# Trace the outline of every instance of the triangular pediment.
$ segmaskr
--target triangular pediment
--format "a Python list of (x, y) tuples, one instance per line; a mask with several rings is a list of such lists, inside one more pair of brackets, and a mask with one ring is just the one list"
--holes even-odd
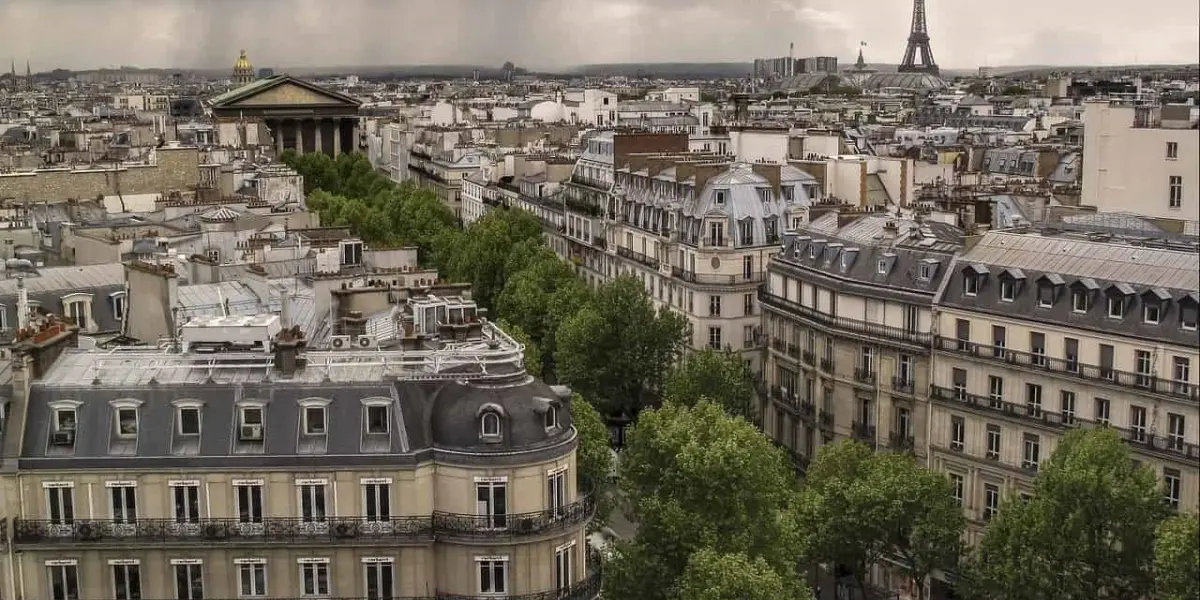
[(214, 106), (227, 108), (236, 107), (288, 106), (342, 106), (355, 109), (360, 103), (353, 98), (303, 81), (283, 76), (267, 80), (261, 80), (224, 94), (212, 100)]

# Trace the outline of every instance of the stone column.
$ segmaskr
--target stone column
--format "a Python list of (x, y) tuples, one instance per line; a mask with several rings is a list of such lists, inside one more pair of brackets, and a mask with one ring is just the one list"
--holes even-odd
[(303, 120), (299, 119), (292, 120), (295, 131), (295, 150), (297, 154), (304, 154), (303, 127)]
[(322, 130), (325, 123), (326, 123), (326, 119), (322, 118), (313, 119), (315, 124), (314, 133), (314, 141), (315, 151), (318, 153), (325, 153), (325, 149), (323, 142)]
[(269, 126), (274, 139), (276, 151), (276, 158), (279, 158), (284, 153), (284, 140), (283, 121), (278, 119), (271, 121)]
[(336, 118), (332, 120), (334, 124), (333, 155), (335, 158), (341, 155), (342, 149), (342, 142), (343, 120), (340, 118)]

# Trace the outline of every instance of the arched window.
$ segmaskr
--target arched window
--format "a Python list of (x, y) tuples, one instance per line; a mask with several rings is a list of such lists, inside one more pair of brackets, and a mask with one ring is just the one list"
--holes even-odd
[(487, 411), (482, 414), (481, 419), (481, 436), (487, 438), (495, 438), (501, 436), (501, 422), (500, 415), (493, 411)]

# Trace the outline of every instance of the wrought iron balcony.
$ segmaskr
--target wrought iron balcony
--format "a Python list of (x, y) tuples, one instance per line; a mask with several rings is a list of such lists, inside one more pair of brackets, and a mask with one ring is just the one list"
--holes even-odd
[(890, 431), (889, 436), (889, 445), (893, 450), (912, 453), (915, 447), (915, 441), (911, 434), (907, 432)]
[[(933, 400), (1029, 423), (1055, 429), (1112, 427), (1108, 424), (1082, 419), (1073, 414), (1054, 413), (1040, 408), (1031, 411), (1030, 407), (993, 398), (968, 393), (963, 390), (931, 385), (931, 396)], [(1145, 429), (1113, 427), (1123, 439), (1136, 449), (1173, 459), (1193, 461), (1200, 460), (1200, 445), (1184, 441), (1182, 437), (1158, 435)]]
[(914, 393), (915, 383), (912, 379), (899, 376), (894, 376), (892, 379), (892, 390), (910, 395)]
[(1002, 346), (989, 346), (958, 339), (937, 336), (935, 349), (1026, 368), (1032, 370), (1038, 370), (1119, 387), (1125, 389), (1157, 394), (1182, 400), (1200, 401), (1200, 387), (1183, 382), (1157, 377), (1150, 374), (1121, 371), (1108, 366), (1100, 366), (1082, 363), (1075, 358), (1054, 358), (1042, 353), (1034, 353), (1012, 350)]
[(874, 446), (876, 442), (876, 427), (865, 422), (854, 420), (851, 428), (853, 437), (857, 439), (868, 443)]
[(13, 544), (71, 544), (136, 542), (255, 543), (327, 543), (427, 541), (434, 537), (433, 519), (429, 517), (394, 517), (377, 521), (359, 517), (333, 517), (318, 521), (295, 517), (276, 517), (247, 522), (237, 519), (204, 518), (186, 522), (169, 519), (140, 518), (131, 520), (98, 519), (42, 520), (15, 518), (14, 523)]
[(660, 261), (656, 258), (637, 252), (625, 247), (617, 246), (617, 255), (650, 267), (654, 269), (659, 269)]
[(832, 429), (834, 426), (835, 419), (833, 411), (822, 409), (819, 414), (819, 425), (823, 428), (827, 428)]
[(485, 516), (439, 512), (434, 513), (433, 521), (435, 534), (439, 538), (488, 538), (533, 536), (570, 529), (586, 523), (596, 511), (594, 497), (589, 493), (574, 503), (553, 509), (529, 513)]
[(815, 412), (815, 405), (809, 400), (802, 400), (794, 393), (790, 392), (784, 393), (781, 387), (776, 386), (771, 389), (771, 398), (775, 402), (796, 415), (811, 422), (813, 420)]
[(672, 276), (687, 282), (709, 285), (733, 285), (756, 284), (765, 280), (766, 273), (761, 271), (734, 275), (712, 274), (701, 274), (685, 270), (677, 266), (671, 266)]
[(760, 289), (759, 294), (760, 302), (770, 307), (827, 329), (836, 330), (880, 340), (889, 340), (929, 348), (932, 336), (927, 333), (913, 331), (845, 317), (837, 317), (819, 311), (812, 307), (804, 306), (796, 302)]
[(833, 360), (826, 358), (820, 360), (820, 370), (830, 374), (834, 373), (834, 365)]
[(612, 188), (612, 184), (599, 179), (577, 175), (572, 175), (569, 182), (602, 191), (607, 191)]
[(863, 383), (874, 384), (876, 380), (876, 373), (873, 369), (861, 367), (856, 367), (854, 373), (855, 380)]
[(811, 351), (803, 351), (801, 357), (803, 362), (808, 365), (813, 365), (815, 360), (815, 354)]

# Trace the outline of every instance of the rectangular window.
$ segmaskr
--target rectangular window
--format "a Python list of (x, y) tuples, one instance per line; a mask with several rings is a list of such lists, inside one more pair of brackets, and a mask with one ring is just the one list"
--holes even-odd
[(122, 438), (136, 438), (138, 431), (138, 412), (136, 408), (129, 407), (117, 408), (115, 415), (117, 435)]
[(309, 406), (304, 408), (303, 416), (304, 418), (304, 433), (307, 435), (324, 435), (326, 431), (325, 414), (325, 407), (319, 406)]
[(1110, 407), (1110, 401), (1104, 398), (1096, 397), (1094, 400), (1094, 413), (1095, 421), (1100, 425), (1107, 425), (1111, 422)]
[(957, 368), (952, 368), (952, 382), (954, 398), (958, 400), (966, 400), (967, 396), (967, 374), (965, 369)]
[(128, 524), (136, 522), (137, 515), (136, 504), (136, 487), (122, 485), (109, 487), (111, 515), (114, 523)]
[(1000, 280), (1000, 300), (1006, 302), (1011, 302), (1014, 300), (1015, 292), (1015, 284), (1013, 280), (1005, 278)]
[(949, 478), (952, 484), (953, 497), (957, 504), (962, 506), (964, 498), (965, 482), (964, 478), (962, 475), (955, 473), (950, 473)]
[(237, 565), (238, 573), (239, 597), (246, 598), (265, 597), (267, 593), (267, 571), (265, 562), (243, 562)]
[(196, 524), (200, 522), (199, 488), (198, 482), (189, 482), (186, 484), (172, 485), (173, 515), (176, 524)]
[(1177, 356), (1173, 358), (1173, 365), (1172, 374), (1174, 393), (1182, 395), (1188, 395), (1190, 391), (1190, 359), (1186, 357)]
[(80, 600), (80, 590), (77, 565), (70, 564), (68, 565), (55, 565), (47, 567), (51, 590), (51, 600)]
[(330, 595), (329, 582), (329, 566), (327, 562), (304, 562), (300, 564), (301, 584), (301, 596), (306, 597), (319, 597)]
[(1173, 413), (1168, 413), (1168, 445), (1170, 449), (1182, 452), (1185, 444), (1184, 439), (1186, 428), (1185, 415)]
[(979, 280), (979, 276), (968, 274), (963, 277), (963, 292), (965, 296), (973, 297), (978, 295)]
[(484, 523), (486, 528), (497, 529), (504, 529), (507, 525), (507, 485), (505, 481), (486, 481), (476, 483), (476, 513)]
[(988, 424), (986, 428), (986, 458), (992, 460), (999, 460), (1001, 449), (1001, 431), (1000, 426), (992, 424)]
[(368, 434), (387, 434), (389, 430), (388, 406), (384, 405), (371, 405), (365, 407), (365, 414)]
[(368, 483), (363, 485), (365, 518), (367, 522), (390, 521), (390, 485), (386, 483)]
[(1072, 294), (1072, 304), (1073, 312), (1078, 313), (1087, 313), (1090, 307), (1090, 302), (1088, 293), (1082, 290), (1075, 290)]
[(1108, 299), (1108, 314), (1109, 318), (1120, 319), (1123, 317), (1125, 308), (1125, 299), (1120, 296), (1110, 296)]
[(74, 502), (73, 487), (52, 487), (46, 489), (47, 495), (47, 506), (48, 518), (51, 524), (56, 525), (70, 525), (74, 523)]
[(299, 499), (301, 518), (304, 523), (322, 523), (326, 521), (326, 486), (322, 484), (305, 484), (297, 486)]
[(476, 561), (477, 565), (477, 589), (480, 594), (502, 595), (508, 593), (507, 568), (507, 557), (477, 557)]
[(1114, 362), (1115, 349), (1112, 345), (1104, 344), (1100, 344), (1099, 349), (1100, 362), (1099, 367), (1099, 373), (1102, 378), (1113, 380), (1115, 377)]
[(197, 562), (189, 561), (185, 564), (179, 563), (173, 565), (175, 578), (176, 600), (203, 600), (204, 596), (203, 574), (202, 565)]
[(965, 319), (956, 319), (956, 331), (957, 349), (961, 351), (968, 351), (970, 344), (970, 322)]
[(1022, 468), (1033, 471), (1037, 471), (1040, 463), (1040, 439), (1037, 435), (1026, 433), (1024, 437), (1022, 461)]
[(1135, 368), (1136, 376), (1135, 381), (1137, 386), (1144, 387), (1148, 387), (1151, 385), (1152, 373), (1152, 357), (1151, 352), (1144, 350), (1135, 350)]
[(1181, 208), (1183, 196), (1183, 183), (1182, 176), (1172, 175), (1169, 178), (1169, 208), (1176, 209)]
[(717, 317), (721, 316), (721, 295), (710, 295), (709, 316)]
[(750, 293), (744, 294), (743, 301), (744, 316), (752, 316), (754, 313), (754, 294)]
[(1046, 341), (1045, 334), (1037, 332), (1030, 332), (1030, 339), (1031, 365), (1044, 368), (1047, 364), (1046, 351)]
[(899, 357), (899, 376), (901, 383), (910, 384), (913, 382), (913, 359), (912, 355), (902, 354)]
[(1178, 509), (1180, 504), (1181, 490), (1181, 474), (1179, 470), (1168, 468), (1164, 468), (1163, 473), (1164, 499), (1169, 507), (1174, 510)]
[(1002, 358), (1005, 356), (1006, 340), (1006, 329), (1004, 326), (994, 325), (992, 327), (992, 333), (993, 357)]
[(897, 432), (901, 439), (907, 439), (912, 435), (911, 412), (907, 407), (897, 407), (897, 418), (896, 420)]
[(1148, 301), (1143, 304), (1143, 319), (1144, 323), (1154, 325), (1159, 324), (1161, 316), (1161, 305), (1154, 301)]
[(239, 523), (263, 523), (263, 487), (260, 483), (250, 485), (235, 485), (236, 500)]
[(998, 376), (988, 375), (989, 408), (999, 409), (1003, 408), (1004, 400), (1004, 379)]
[(140, 569), (138, 564), (114, 564), (111, 566), (115, 596), (115, 600), (142, 600), (141, 591)]
[(1075, 424), (1076, 402), (1076, 396), (1073, 391), (1063, 390), (1060, 393), (1060, 412), (1062, 423), (1069, 426)]
[(178, 411), (178, 431), (179, 435), (192, 436), (200, 434), (200, 409), (197, 407), (181, 407)]
[(710, 326), (708, 333), (708, 344), (710, 348), (719, 350), (721, 348), (722, 336), (722, 331), (720, 326)]
[(1079, 373), (1079, 340), (1072, 338), (1064, 338), (1064, 351), (1065, 367), (1068, 372), (1075, 373)]
[(1146, 441), (1147, 413), (1145, 407), (1134, 405), (1130, 407), (1130, 428), (1131, 440), (1136, 442), (1143, 443)]
[(919, 324), (919, 308), (915, 305), (904, 305), (903, 310), (903, 327), (906, 332), (914, 332), (918, 330)]
[(1174, 141), (1167, 141), (1166, 144), (1166, 159), (1178, 159), (1178, 143)]
[(1026, 403), (1027, 415), (1036, 418), (1042, 418), (1042, 386), (1037, 384), (1026, 383)]
[(547, 475), (547, 507), (555, 517), (565, 514), (567, 503), (567, 473), (564, 469)]
[(571, 544), (558, 548), (555, 552), (555, 559), (554, 570), (555, 586), (556, 590), (565, 590), (571, 587), (574, 582), (573, 575), (575, 545)]
[(951, 433), (950, 448), (955, 451), (962, 451), (965, 444), (965, 423), (963, 418), (958, 416), (951, 416)]
[(364, 572), (366, 596), (366, 600), (392, 600), (394, 593), (394, 563), (390, 560), (379, 560), (364, 564)]
[(994, 484), (988, 483), (984, 485), (984, 497), (983, 520), (988, 521), (992, 520), (998, 512), (1000, 501), (1000, 491), (998, 486)]

